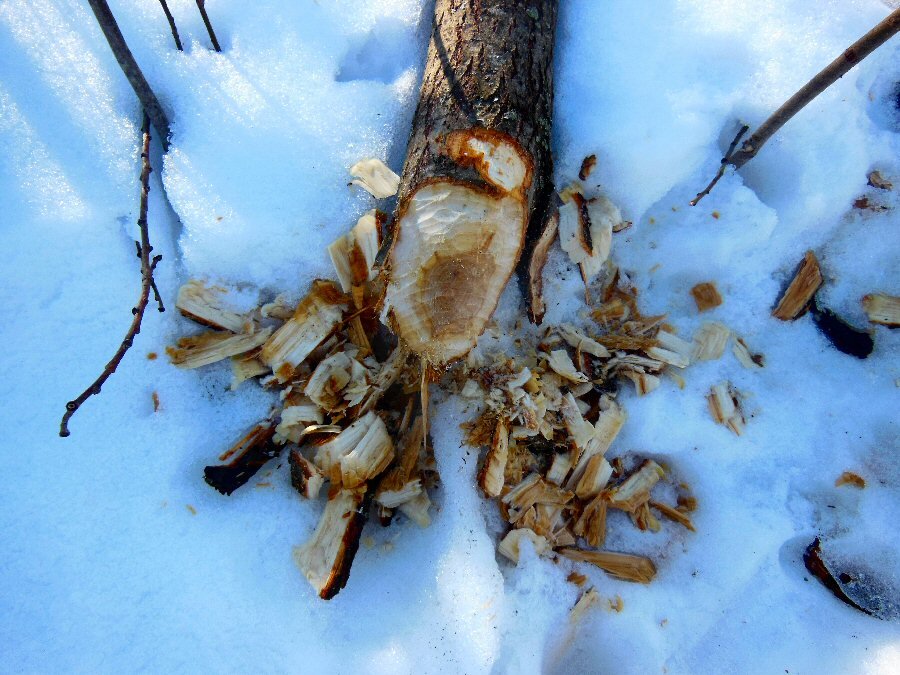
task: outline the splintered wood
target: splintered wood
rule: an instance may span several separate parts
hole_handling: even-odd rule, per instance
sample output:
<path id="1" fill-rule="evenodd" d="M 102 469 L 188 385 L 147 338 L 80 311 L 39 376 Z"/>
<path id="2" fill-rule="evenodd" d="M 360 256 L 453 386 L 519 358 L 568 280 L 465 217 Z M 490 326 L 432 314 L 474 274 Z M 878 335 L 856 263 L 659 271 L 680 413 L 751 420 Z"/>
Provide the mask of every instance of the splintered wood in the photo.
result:
<path id="1" fill-rule="evenodd" d="M 783 321 L 789 321 L 795 319 L 804 313 L 824 280 L 822 276 L 816 256 L 812 251 L 807 251 L 792 280 L 773 311 L 773 316 Z"/>
<path id="2" fill-rule="evenodd" d="M 287 450 L 291 483 L 305 500 L 326 499 L 319 523 L 309 540 L 295 550 L 294 560 L 320 597 L 330 599 L 346 584 L 364 525 L 372 510 L 385 526 L 399 513 L 421 526 L 428 526 L 431 503 L 427 491 L 439 480 L 424 435 L 423 414 L 419 406 L 419 367 L 406 348 L 379 328 L 374 299 L 382 290 L 374 262 L 383 237 L 380 216 L 374 211 L 364 215 L 350 233 L 340 238 L 329 249 L 340 284 L 318 279 L 295 307 L 280 297 L 249 312 L 238 312 L 228 305 L 224 290 L 191 280 L 179 294 L 178 307 L 186 317 L 214 330 L 181 339 L 168 353 L 176 366 L 191 369 L 231 358 L 234 388 L 253 378 L 279 394 L 280 404 L 267 419 L 254 427 L 204 473 L 207 483 L 227 496 L 246 483 L 267 462 Z M 381 165 L 370 161 L 353 167 L 362 187 L 381 195 L 391 188 L 392 180 Z"/>
<path id="3" fill-rule="evenodd" d="M 566 190 L 558 213 L 560 243 L 581 269 L 593 324 L 551 326 L 518 335 L 516 355 L 488 356 L 481 347 L 468 351 L 481 329 L 476 326 L 444 344 L 459 346 L 436 357 L 425 343 L 412 344 L 389 333 L 380 322 L 381 301 L 395 289 L 388 324 L 415 307 L 397 302 L 397 276 L 386 275 L 378 264 L 386 229 L 383 214 L 371 210 L 328 248 L 338 282 L 317 279 L 296 305 L 280 296 L 247 312 L 234 309 L 225 289 L 190 280 L 178 294 L 181 313 L 205 327 L 201 334 L 183 338 L 168 352 L 174 364 L 187 369 L 229 360 L 233 372 L 232 389 L 252 380 L 278 393 L 278 405 L 204 472 L 207 483 L 224 494 L 232 494 L 273 458 L 287 454 L 291 484 L 303 499 L 325 501 L 317 527 L 293 554 L 297 564 L 320 598 L 331 598 L 346 584 L 365 522 L 372 519 L 387 527 L 400 516 L 424 528 L 431 523 L 432 493 L 439 480 L 428 439 L 427 382 L 436 381 L 479 408 L 469 424 L 468 443 L 485 449 L 476 479 L 486 498 L 493 500 L 509 526 L 498 542 L 499 555 L 517 564 L 524 552 L 592 565 L 618 579 L 648 584 L 656 574 L 655 562 L 643 555 L 604 550 L 610 528 L 630 527 L 655 532 L 667 527 L 695 529 L 688 515 L 695 503 L 655 460 L 615 451 L 615 442 L 628 417 L 617 391 L 624 381 L 632 383 L 638 395 L 649 395 L 661 386 L 663 375 L 701 361 L 721 358 L 733 333 L 722 323 L 705 323 L 691 340 L 679 336 L 663 315 L 645 316 L 639 310 L 635 285 L 609 258 L 613 232 L 625 226 L 618 209 L 603 196 L 585 197 L 578 186 Z M 519 156 L 491 137 L 450 138 L 476 159 L 486 153 L 493 159 L 481 167 L 485 178 L 505 190 L 517 190 L 525 174 Z M 379 162 L 370 159 L 353 167 L 358 184 L 378 196 L 396 189 L 394 178 Z M 710 404 L 719 421 L 739 434 L 743 421 L 733 391 L 714 389 Z M 735 352 L 741 362 L 759 368 L 763 361 L 735 337 Z M 476 319 L 486 323 L 495 300 L 489 300 Z M 447 306 L 439 311 L 468 313 L 471 308 Z M 452 356 L 466 354 L 464 361 L 446 364 Z M 452 285 L 456 272 L 448 268 L 446 281 Z M 428 366 L 448 365 L 438 372 Z"/>
<path id="4" fill-rule="evenodd" d="M 696 359 L 720 358 L 732 333 L 720 324 L 707 324 L 691 342 L 677 336 L 661 316 L 645 317 L 639 312 L 635 288 L 621 272 L 614 270 L 596 288 L 600 313 L 595 312 L 596 329 L 565 324 L 544 328 L 533 346 L 520 339 L 521 354 L 489 357 L 473 353 L 453 376 L 458 393 L 481 409 L 476 418 L 466 424 L 469 443 L 484 448 L 477 480 L 485 497 L 493 499 L 509 528 L 498 545 L 500 555 L 517 564 L 525 545 L 537 555 L 594 565 L 616 579 L 648 584 L 657 572 L 650 557 L 604 549 L 609 527 L 629 522 L 639 530 L 660 531 L 663 526 L 656 514 L 678 527 L 695 530 L 683 503 L 669 505 L 662 493 L 672 493 L 674 482 L 655 460 L 616 455 L 615 442 L 628 417 L 616 394 L 621 382 L 633 382 L 639 394 L 647 394 L 659 386 L 659 376 L 669 369 L 683 369 Z M 690 495 L 682 495 L 686 503 L 693 503 Z"/>

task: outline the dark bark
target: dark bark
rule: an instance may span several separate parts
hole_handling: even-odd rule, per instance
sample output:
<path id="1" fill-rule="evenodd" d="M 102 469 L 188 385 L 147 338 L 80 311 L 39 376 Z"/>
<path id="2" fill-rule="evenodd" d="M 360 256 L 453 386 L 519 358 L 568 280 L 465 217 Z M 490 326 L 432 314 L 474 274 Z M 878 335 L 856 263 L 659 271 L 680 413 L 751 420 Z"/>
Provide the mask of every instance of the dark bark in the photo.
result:
<path id="1" fill-rule="evenodd" d="M 436 0 L 435 19 L 400 187 L 397 214 L 402 213 L 405 201 L 424 183 L 441 177 L 478 185 L 484 184 L 475 168 L 461 166 L 448 157 L 441 140 L 452 131 L 480 128 L 503 133 L 516 141 L 532 160 L 532 182 L 525 195 L 528 207 L 528 238 L 518 269 L 527 278 L 531 251 L 543 228 L 553 187 L 550 141 L 553 101 L 552 60 L 558 9 L 558 0 Z"/>
<path id="2" fill-rule="evenodd" d="M 164 152 L 168 150 L 170 131 L 168 119 L 159 102 L 128 47 L 106 0 L 87 0 L 121 68 L 139 99 L 140 103 L 160 137 Z"/>
<path id="3" fill-rule="evenodd" d="M 552 55 L 558 3 L 554 0 L 437 0 L 434 26 L 402 176 L 399 199 L 401 203 L 420 184 L 429 178 L 450 176 L 473 182 L 481 182 L 473 169 L 463 170 L 443 153 L 437 137 L 452 131 L 480 127 L 505 133 L 515 139 L 533 157 L 535 178 L 528 197 L 533 201 L 536 194 L 549 193 L 551 173 L 550 136 L 553 97 L 552 82 Z"/>
<path id="4" fill-rule="evenodd" d="M 205 8 L 205 0 L 196 0 L 196 3 L 209 36 L 212 44 L 216 52 L 222 52 L 221 48 L 208 15 Z"/>

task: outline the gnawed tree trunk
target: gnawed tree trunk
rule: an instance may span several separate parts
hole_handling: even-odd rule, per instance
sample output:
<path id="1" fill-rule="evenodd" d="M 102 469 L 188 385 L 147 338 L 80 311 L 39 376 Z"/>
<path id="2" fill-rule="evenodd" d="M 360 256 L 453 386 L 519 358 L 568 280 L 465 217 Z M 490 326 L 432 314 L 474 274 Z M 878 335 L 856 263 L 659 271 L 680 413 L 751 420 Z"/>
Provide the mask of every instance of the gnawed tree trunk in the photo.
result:
<path id="1" fill-rule="evenodd" d="M 485 328 L 504 288 L 521 257 L 526 278 L 542 265 L 531 265 L 531 253 L 542 231 L 552 190 L 550 143 L 552 104 L 552 56 L 558 4 L 556 0 L 437 0 L 432 34 L 400 188 L 385 300 L 386 316 L 391 329 L 427 362 L 439 367 L 465 355 Z M 526 279 L 528 295 L 535 286 Z M 530 312 L 539 322 L 541 310 Z"/>

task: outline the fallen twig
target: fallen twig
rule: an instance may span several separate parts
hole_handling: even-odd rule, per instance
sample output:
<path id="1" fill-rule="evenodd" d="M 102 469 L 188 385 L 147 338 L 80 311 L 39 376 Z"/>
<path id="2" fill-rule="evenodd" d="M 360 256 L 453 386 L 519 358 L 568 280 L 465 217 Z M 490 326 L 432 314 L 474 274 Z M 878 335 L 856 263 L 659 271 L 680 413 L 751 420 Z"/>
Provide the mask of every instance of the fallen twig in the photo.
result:
<path id="1" fill-rule="evenodd" d="M 183 51 L 183 47 L 180 38 L 173 16 L 170 11 L 166 0 L 159 0 L 169 24 L 176 46 L 179 51 Z"/>
<path id="2" fill-rule="evenodd" d="M 196 0 L 197 6 L 207 30 L 212 44 L 216 52 L 220 52 L 222 51 L 211 23 L 205 8 L 205 0 Z"/>
<path id="3" fill-rule="evenodd" d="M 168 119 L 158 100 L 134 58 L 119 28 L 106 0 L 88 0 L 89 3 L 115 57 L 137 96 L 145 113 L 159 134 L 164 151 L 168 151 L 170 130 Z"/>
<path id="4" fill-rule="evenodd" d="M 114 373 L 128 350 L 132 345 L 135 337 L 140 331 L 141 323 L 152 289 L 160 312 L 166 311 L 153 279 L 153 273 L 162 256 L 158 255 L 150 257 L 152 246 L 150 245 L 147 219 L 149 184 L 149 176 L 152 170 L 150 163 L 150 119 L 146 110 L 143 115 L 142 132 L 142 150 L 141 193 L 138 223 L 140 230 L 141 241 L 136 243 L 138 256 L 141 262 L 141 291 L 137 305 L 132 309 L 133 320 L 121 344 L 98 378 L 76 398 L 66 403 L 66 411 L 61 420 L 59 436 L 64 437 L 69 436 L 68 422 L 90 396 L 99 394 L 104 383 Z"/>
<path id="5" fill-rule="evenodd" d="M 691 206 L 695 206 L 702 198 L 708 194 L 722 177 L 727 167 L 731 163 L 731 158 L 739 141 L 746 133 L 749 129 L 749 125 L 743 124 L 738 131 L 731 143 L 725 155 L 721 160 L 720 166 L 714 177 L 702 192 L 697 194 L 695 198 L 689 202 Z"/>
<path id="6" fill-rule="evenodd" d="M 752 135 L 735 151 L 736 143 L 748 128 L 744 126 L 727 152 L 715 177 L 707 187 L 690 202 L 692 206 L 696 205 L 712 188 L 724 173 L 726 165 L 732 165 L 736 170 L 740 168 L 755 156 L 766 142 L 788 121 L 816 97 L 876 49 L 900 31 L 900 9 L 897 9 L 847 49 L 843 53 L 817 74 L 762 123 Z"/>

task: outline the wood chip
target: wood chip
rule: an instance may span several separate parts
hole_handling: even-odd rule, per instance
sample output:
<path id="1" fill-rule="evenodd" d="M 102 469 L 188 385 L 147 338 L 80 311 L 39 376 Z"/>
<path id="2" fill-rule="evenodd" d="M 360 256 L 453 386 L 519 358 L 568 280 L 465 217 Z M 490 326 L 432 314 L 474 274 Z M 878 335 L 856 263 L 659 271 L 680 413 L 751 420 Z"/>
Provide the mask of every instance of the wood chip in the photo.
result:
<path id="1" fill-rule="evenodd" d="M 660 378 L 654 375 L 646 373 L 641 370 L 624 369 L 619 372 L 634 383 L 638 396 L 643 396 L 655 390 L 660 386 L 661 382 Z"/>
<path id="2" fill-rule="evenodd" d="M 712 309 L 721 305 L 723 301 L 714 282 L 703 282 L 695 285 L 690 292 L 694 299 L 699 312 L 703 312 Z"/>
<path id="3" fill-rule="evenodd" d="M 308 499 L 316 499 L 325 481 L 325 477 L 314 464 L 304 457 L 298 448 L 293 448 L 289 455 L 290 474 L 292 486 L 304 497 Z"/>
<path id="4" fill-rule="evenodd" d="M 882 176 L 882 174 L 876 170 L 869 173 L 867 177 L 869 185 L 876 188 L 886 190 L 890 190 L 893 188 L 893 184 Z"/>
<path id="5" fill-rule="evenodd" d="M 646 459 L 637 470 L 624 481 L 611 490 L 609 494 L 609 505 L 621 510 L 632 512 L 649 500 L 651 490 L 665 473 L 661 467 L 654 460 Z"/>
<path id="6" fill-rule="evenodd" d="M 496 498 L 500 495 L 504 485 L 504 476 L 508 458 L 509 438 L 508 426 L 505 420 L 498 419 L 490 447 L 485 457 L 483 466 L 478 478 L 480 486 L 487 497 Z"/>
<path id="7" fill-rule="evenodd" d="M 579 172 L 579 179 L 583 181 L 587 179 L 597 164 L 597 158 L 595 154 L 591 154 L 583 159 Z"/>
<path id="8" fill-rule="evenodd" d="M 572 560 L 592 563 L 617 579 L 642 583 L 649 583 L 656 576 L 656 569 L 652 561 L 646 557 L 629 554 L 605 551 L 588 551 L 572 548 L 565 548 L 558 551 L 564 556 Z"/>
<path id="9" fill-rule="evenodd" d="M 742 435 L 745 422 L 737 394 L 728 382 L 715 385 L 707 396 L 708 405 L 712 416 L 717 423 L 728 427 L 738 436 Z"/>
<path id="10" fill-rule="evenodd" d="M 764 366 L 765 360 L 763 355 L 759 353 L 755 353 L 751 352 L 747 344 L 741 337 L 735 336 L 732 346 L 732 351 L 739 362 L 743 367 L 751 370 L 762 369 Z"/>
<path id="11" fill-rule="evenodd" d="M 607 348 L 592 338 L 580 331 L 570 324 L 563 324 L 557 330 L 562 337 L 569 345 L 578 350 L 599 358 L 606 358 L 611 355 Z"/>
<path id="12" fill-rule="evenodd" d="M 816 256 L 812 251 L 807 251 L 800 265 L 791 282 L 772 313 L 774 317 L 786 322 L 795 319 L 804 313 L 816 292 L 823 283 L 823 279 Z"/>
<path id="13" fill-rule="evenodd" d="M 703 324 L 694 336 L 694 342 L 693 359 L 697 361 L 718 360 L 723 354 L 731 333 L 729 329 L 721 323 L 713 322 L 708 322 Z"/>
<path id="14" fill-rule="evenodd" d="M 520 548 L 523 541 L 530 541 L 535 551 L 538 555 L 542 555 L 546 553 L 550 550 L 550 545 L 546 538 L 537 534 L 530 529 L 524 527 L 512 530 L 503 538 L 498 545 L 498 551 L 505 557 L 517 564 L 520 556 Z"/>
<path id="15" fill-rule="evenodd" d="M 298 366 L 336 329 L 349 305 L 349 300 L 331 281 L 315 280 L 310 292 L 298 305 L 293 316 L 266 341 L 260 354 L 260 359 L 271 367 L 280 383 L 286 381 L 293 375 L 294 369 Z"/>
<path id="16" fill-rule="evenodd" d="M 657 510 L 664 516 L 669 519 L 679 523 L 691 531 L 696 531 L 690 519 L 685 514 L 673 507 L 663 503 L 654 501 L 650 501 L 649 506 Z"/>
<path id="17" fill-rule="evenodd" d="M 350 182 L 364 189 L 378 199 L 386 198 L 395 195 L 399 187 L 400 177 L 378 158 L 370 158 L 359 161 L 350 168 L 350 174 L 356 179 Z"/>
<path id="18" fill-rule="evenodd" d="M 431 522 L 429 511 L 431 503 L 427 493 L 423 490 L 413 498 L 404 502 L 399 506 L 399 510 L 405 515 L 421 527 L 428 527 Z"/>
<path id="19" fill-rule="evenodd" d="M 293 557 L 296 563 L 321 598 L 330 599 L 346 584 L 354 556 L 358 550 L 359 542 L 365 519 L 363 506 L 365 501 L 365 492 L 360 490 L 341 490 L 327 502 L 317 527 L 310 539 L 302 546 L 295 548 Z"/>
<path id="20" fill-rule="evenodd" d="M 589 382 L 589 378 L 585 375 L 577 370 L 571 358 L 565 350 L 552 350 L 547 359 L 547 363 L 551 369 L 564 378 L 570 381 L 578 383 L 584 383 Z"/>
<path id="21" fill-rule="evenodd" d="M 693 344 L 680 338 L 675 334 L 665 330 L 660 330 L 656 337 L 657 345 L 645 351 L 649 357 L 679 368 L 685 368 L 690 364 L 693 351 Z"/>
<path id="22" fill-rule="evenodd" d="M 866 486 L 866 482 L 864 478 L 854 472 L 844 471 L 835 482 L 835 486 L 839 487 L 843 485 L 848 485 L 860 489 L 864 489 Z"/>
<path id="23" fill-rule="evenodd" d="M 881 294 L 868 294 L 863 297 L 861 302 L 864 310 L 868 316 L 870 322 L 896 328 L 900 323 L 900 297 Z"/>
<path id="24" fill-rule="evenodd" d="M 182 315 L 201 324 L 212 328 L 231 331 L 235 333 L 244 333 L 249 325 L 249 319 L 229 306 L 226 299 L 228 290 L 219 286 L 209 286 L 199 280 L 190 280 L 180 288 L 176 301 L 176 306 Z"/>
<path id="25" fill-rule="evenodd" d="M 268 340 L 272 332 L 271 328 L 265 328 L 254 333 L 248 334 L 238 334 L 222 331 L 213 331 L 179 339 L 176 347 L 167 347 L 166 351 L 172 363 L 181 369 L 192 369 L 208 365 L 242 354 L 249 352 L 257 348 Z"/>
<path id="26" fill-rule="evenodd" d="M 569 620 L 572 625 L 582 620 L 585 615 L 592 607 L 596 607 L 601 602 L 601 597 L 595 588 L 591 587 L 581 595 L 569 614 Z"/>

